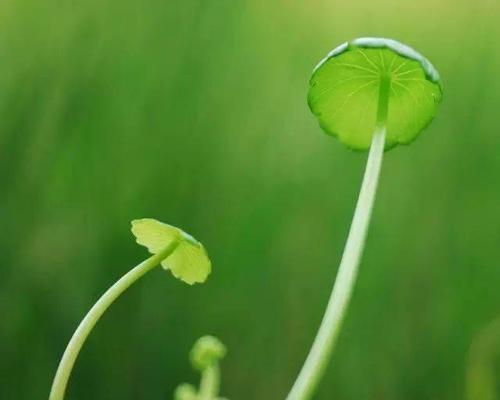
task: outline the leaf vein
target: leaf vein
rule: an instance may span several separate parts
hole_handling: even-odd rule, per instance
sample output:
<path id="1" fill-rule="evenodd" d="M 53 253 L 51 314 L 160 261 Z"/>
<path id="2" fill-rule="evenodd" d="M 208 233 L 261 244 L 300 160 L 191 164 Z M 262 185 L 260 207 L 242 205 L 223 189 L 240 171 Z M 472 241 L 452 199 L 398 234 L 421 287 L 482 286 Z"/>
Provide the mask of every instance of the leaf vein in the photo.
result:
<path id="1" fill-rule="evenodd" d="M 344 66 L 349 67 L 355 69 L 357 69 L 372 73 L 374 77 L 375 76 L 378 76 L 378 71 L 372 69 L 359 66 L 354 64 L 344 63 L 335 63 L 335 65 L 340 66 Z"/>
<path id="2" fill-rule="evenodd" d="M 338 112 L 342 110 L 344 106 L 348 103 L 349 99 L 355 94 L 371 84 L 377 82 L 377 80 L 373 80 L 367 83 L 368 84 L 363 85 L 349 93 L 346 97 L 344 101 L 338 109 L 332 114 L 331 118 L 334 119 Z"/>
<path id="3" fill-rule="evenodd" d="M 379 71 L 380 69 L 374 62 L 369 59 L 369 58 L 363 50 L 358 48 L 357 50 L 361 53 L 366 60 L 375 68 L 375 70 Z"/>

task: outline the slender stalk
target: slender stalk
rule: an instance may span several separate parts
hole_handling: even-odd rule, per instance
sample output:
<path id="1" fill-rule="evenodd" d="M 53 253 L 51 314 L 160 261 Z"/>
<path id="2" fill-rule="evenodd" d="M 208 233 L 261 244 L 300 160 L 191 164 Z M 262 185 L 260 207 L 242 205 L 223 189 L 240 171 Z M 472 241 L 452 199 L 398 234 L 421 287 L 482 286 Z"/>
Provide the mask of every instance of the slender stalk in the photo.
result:
<path id="1" fill-rule="evenodd" d="M 316 337 L 305 362 L 286 400 L 307 400 L 311 398 L 326 369 L 343 322 L 352 293 L 357 275 L 359 264 L 364 247 L 372 211 L 381 168 L 385 142 L 386 129 L 385 125 L 388 113 L 388 102 L 390 90 L 390 77 L 382 75 L 380 84 L 376 124 L 361 188 L 347 240 L 334 286 L 322 321 Z"/>
<path id="2" fill-rule="evenodd" d="M 90 310 L 81 322 L 70 340 L 60 362 L 54 379 L 49 397 L 49 400 L 63 400 L 66 387 L 73 367 L 77 357 L 86 339 L 97 322 L 108 308 L 124 291 L 145 274 L 157 266 L 175 250 L 179 242 L 173 241 L 161 251 L 142 262 L 131 270 L 121 278 L 103 294 Z"/>
<path id="3" fill-rule="evenodd" d="M 220 388 L 220 369 L 218 363 L 214 363 L 205 369 L 202 373 L 199 394 L 199 400 L 214 400 L 218 395 Z"/>

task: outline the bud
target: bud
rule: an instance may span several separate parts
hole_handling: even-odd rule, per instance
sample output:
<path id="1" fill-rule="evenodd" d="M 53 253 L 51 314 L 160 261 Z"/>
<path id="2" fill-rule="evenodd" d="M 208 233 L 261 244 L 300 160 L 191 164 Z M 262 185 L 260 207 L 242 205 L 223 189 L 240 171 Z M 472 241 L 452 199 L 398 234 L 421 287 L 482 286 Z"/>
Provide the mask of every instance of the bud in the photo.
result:
<path id="1" fill-rule="evenodd" d="M 191 351 L 190 355 L 191 363 L 196 369 L 201 371 L 212 365 L 224 357 L 226 353 L 226 348 L 218 338 L 211 336 L 203 336 L 196 341 Z"/>

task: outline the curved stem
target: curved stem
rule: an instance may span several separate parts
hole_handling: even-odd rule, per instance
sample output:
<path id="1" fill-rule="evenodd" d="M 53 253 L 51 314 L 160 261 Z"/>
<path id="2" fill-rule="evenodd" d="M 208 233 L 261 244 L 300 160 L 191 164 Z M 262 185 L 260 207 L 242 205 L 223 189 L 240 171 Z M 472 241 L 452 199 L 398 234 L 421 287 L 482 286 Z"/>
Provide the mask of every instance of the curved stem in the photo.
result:
<path id="1" fill-rule="evenodd" d="M 103 294 L 90 310 L 81 322 L 70 340 L 60 362 L 54 379 L 49 397 L 49 400 L 63 400 L 65 391 L 73 367 L 76 359 L 83 345 L 89 334 L 97 322 L 111 304 L 129 287 L 146 273 L 158 265 L 174 251 L 178 244 L 178 241 L 173 241 L 161 251 L 142 262 L 131 270 L 121 278 Z"/>
<path id="2" fill-rule="evenodd" d="M 203 371 L 202 374 L 199 393 L 199 400 L 214 400 L 218 395 L 220 387 L 220 371 L 218 363 L 214 363 Z"/>
<path id="3" fill-rule="evenodd" d="M 327 366 L 342 324 L 358 272 L 358 267 L 364 247 L 368 228 L 372 212 L 384 152 L 386 131 L 385 124 L 388 112 L 388 101 L 390 89 L 390 77 L 383 76 L 380 83 L 376 127 L 373 136 L 362 184 L 355 211 L 335 283 L 322 321 L 316 337 L 305 362 L 286 400 L 306 400 L 311 398 Z"/>

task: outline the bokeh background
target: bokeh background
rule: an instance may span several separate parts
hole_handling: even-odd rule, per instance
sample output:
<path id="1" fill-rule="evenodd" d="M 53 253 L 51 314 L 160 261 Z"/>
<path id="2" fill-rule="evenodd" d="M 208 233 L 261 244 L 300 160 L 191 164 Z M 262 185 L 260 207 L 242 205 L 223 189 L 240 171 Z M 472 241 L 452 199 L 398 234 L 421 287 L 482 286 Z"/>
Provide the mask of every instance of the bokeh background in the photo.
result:
<path id="1" fill-rule="evenodd" d="M 207 332 L 219 336 L 230 350 L 223 364 L 222 394 L 233 400 L 283 399 L 301 367 L 324 311 L 349 226 L 367 154 L 352 152 L 321 132 L 305 103 L 311 69 L 331 48 L 348 39 L 366 35 L 392 37 L 417 48 L 433 62 L 443 77 L 446 95 L 435 122 L 410 146 L 392 150 L 386 154 L 374 216 L 355 294 L 333 359 L 316 398 L 347 400 L 493 400 L 500 376 L 500 264 L 500 81 L 497 77 L 500 66 L 500 2 L 493 0 L 352 1 L 222 0 L 85 0 L 3 0 L 0 8 L 0 399 L 46 399 L 59 358 L 76 325 L 97 297 L 121 275 L 146 256 L 146 251 L 135 244 L 129 230 L 130 219 L 151 216 L 181 227 L 201 240 L 208 249 L 215 269 L 206 284 L 189 288 L 160 269 L 151 272 L 116 303 L 99 323 L 79 357 L 67 394 L 67 399 L 170 399 L 177 383 L 198 381 L 186 357 L 195 339 Z"/>

